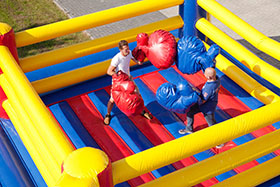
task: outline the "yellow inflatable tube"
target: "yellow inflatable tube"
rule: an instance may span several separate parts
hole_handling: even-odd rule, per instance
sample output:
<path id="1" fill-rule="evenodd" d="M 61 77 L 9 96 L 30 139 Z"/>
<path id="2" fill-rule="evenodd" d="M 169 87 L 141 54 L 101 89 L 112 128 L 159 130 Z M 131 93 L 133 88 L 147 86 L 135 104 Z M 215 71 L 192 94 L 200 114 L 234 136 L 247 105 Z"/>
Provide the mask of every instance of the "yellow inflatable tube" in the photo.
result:
<path id="1" fill-rule="evenodd" d="M 135 177 L 164 166 L 175 162 L 215 146 L 246 134 L 258 129 L 274 123 L 280 120 L 280 102 L 276 102 L 241 115 L 197 132 L 155 147 L 112 163 L 114 185 L 126 181 Z M 208 141 L 204 141 L 206 137 L 217 137 L 215 138 L 208 138 Z"/>
<path id="2" fill-rule="evenodd" d="M 278 96 L 266 88 L 264 87 L 241 70 L 224 57 L 222 55 L 218 55 L 216 59 L 217 59 L 217 68 L 219 69 L 232 79 L 234 81 L 239 84 L 244 89 L 248 92 L 253 96 L 255 97 L 266 104 L 274 103 L 278 101 L 280 101 Z M 205 44 L 207 49 L 210 47 L 206 44 Z M 192 142 L 195 140 L 189 140 Z"/>
<path id="3" fill-rule="evenodd" d="M 32 82 L 32 84 L 36 91 L 40 94 L 45 93 L 50 91 L 68 86 L 88 80 L 100 76 L 105 75 L 108 68 L 110 64 L 110 60 L 102 62 L 77 69 L 50 77 Z M 137 33 L 144 32 L 149 34 L 153 32 L 158 29 L 162 29 L 170 31 L 179 28 L 183 26 L 183 22 L 179 15 L 172 18 L 166 19 L 152 24 L 148 24 L 137 29 L 133 29 L 106 37 L 102 37 L 107 41 L 111 41 L 111 44 L 104 44 L 102 41 L 104 40 L 97 40 L 95 43 L 97 46 L 91 48 L 105 48 L 116 47 L 118 42 L 122 39 L 127 39 L 130 41 L 135 41 Z M 77 57 L 78 53 L 84 53 L 79 51 L 75 50 L 75 46 L 71 47 L 52 52 L 47 53 L 40 55 L 34 56 L 20 62 L 24 69 L 24 70 L 28 71 L 32 69 L 45 67 L 53 64 L 50 60 L 54 60 L 55 63 L 59 63 L 63 60 L 67 60 L 68 57 L 63 56 L 62 54 L 74 54 L 69 58 Z M 79 48 L 86 47 L 82 44 L 77 44 L 82 46 L 76 46 Z M 35 64 L 38 61 L 43 62 L 42 66 L 38 62 L 36 66 Z M 88 51 L 90 48 L 88 48 L 83 51 L 94 52 L 92 51 Z M 59 56 L 58 52 L 62 52 Z M 135 65 L 135 63 L 131 63 L 131 65 Z M 94 44 L 92 40 L 91 44 Z M 55 60 L 56 56 L 58 60 Z M 31 66 L 35 65 L 35 68 Z M 71 77 L 71 79 L 68 78 Z"/>
<path id="4" fill-rule="evenodd" d="M 56 159 L 58 163 L 62 163 L 66 156 L 74 150 L 72 146 L 58 126 L 55 120 L 42 101 L 27 79 L 10 53 L 7 47 L 0 46 L 0 66 L 7 80 L 11 85 L 13 90 L 17 90 L 16 94 L 17 98 L 21 98 L 22 104 L 28 114 L 34 123 L 38 127 L 39 133 L 43 136 L 46 143 L 49 147 Z"/>
<path id="5" fill-rule="evenodd" d="M 68 86 L 100 76 L 106 74 L 106 70 L 110 63 L 110 59 L 101 63 L 95 64 L 78 69 L 44 79 L 32 82 L 32 84 L 35 89 L 39 94 L 43 93 Z M 244 89 L 253 96 L 261 101 L 266 104 L 268 104 L 279 100 L 278 96 L 260 84 L 245 73 L 221 55 L 218 55 L 217 60 L 217 66 L 220 70 L 237 83 Z M 131 65 L 134 65 L 136 63 L 131 62 Z M 210 47 L 206 44 L 205 44 L 208 49 Z M 71 80 L 68 78 L 71 77 Z"/>
<path id="6" fill-rule="evenodd" d="M 202 18 L 198 20 L 196 24 L 196 28 L 208 37 L 217 44 L 227 51 L 234 57 L 242 63 L 251 70 L 262 77 L 276 86 L 280 88 L 280 82 L 278 81 L 280 78 L 280 70 L 263 61 L 236 41 L 234 40 L 216 27 L 205 19 L 203 18 Z"/>
<path id="7" fill-rule="evenodd" d="M 77 58 L 95 53 L 116 47 L 119 41 L 123 39 L 129 42 L 134 42 L 138 33 L 142 32 L 146 32 L 144 33 L 150 34 L 156 30 L 161 29 L 169 31 L 183 27 L 184 22 L 180 16 L 176 16 L 171 18 L 166 19 L 129 30 L 114 34 L 104 37 L 90 41 L 85 42 L 67 47 L 43 53 L 33 56 L 20 59 L 20 66 L 24 72 L 29 72 L 38 69 L 56 64 Z"/>
<path id="8" fill-rule="evenodd" d="M 26 131 L 25 133 L 25 128 L 18 124 L 21 124 L 21 121 L 16 113 L 13 108 L 8 101 L 7 99 L 6 101 L 4 101 L 2 105 L 5 110 L 9 116 L 14 125 L 22 140 L 25 145 L 28 145 L 28 150 L 33 160 L 41 174 L 48 186 L 51 186 L 56 183 L 54 182 L 57 180 L 58 176 L 53 176 L 57 173 L 54 172 L 54 173 L 49 172 L 46 168 L 48 168 L 47 163 L 44 163 L 41 157 L 37 156 L 39 155 L 39 152 L 33 144 L 34 142 L 34 140 L 29 137 L 29 133 L 28 135 Z"/>
<path id="9" fill-rule="evenodd" d="M 280 43 L 271 39 L 260 32 L 238 17 L 214 0 L 198 0 L 197 2 L 199 6 L 200 6 L 223 23 L 242 37 L 258 49 L 266 53 L 279 60 L 280 60 Z"/>
<path id="10" fill-rule="evenodd" d="M 244 72 L 231 62 L 221 55 L 218 55 L 216 58 L 217 62 L 216 67 L 225 74 L 232 80 L 245 90 L 251 95 L 259 100 L 265 104 L 269 104 L 275 102 L 280 101 L 280 97 L 273 92 L 266 88 L 261 85 L 261 84 Z M 209 45 L 205 43 L 204 43 L 207 49 L 209 49 Z"/>
<path id="11" fill-rule="evenodd" d="M 148 183 L 141 185 L 141 187 L 158 187 L 156 186 L 164 187 L 168 187 L 171 183 L 173 187 L 174 186 L 193 186 L 209 179 L 216 176 L 249 162 L 266 155 L 280 148 L 280 142 L 277 140 L 280 135 L 280 130 L 278 130 L 273 132 L 234 148 L 202 161 L 199 162 L 192 165 L 176 171 L 160 178 L 152 181 Z M 231 184 L 227 186 L 232 186 Z M 240 181 L 238 180 L 239 185 Z"/>
<path id="12" fill-rule="evenodd" d="M 35 90 L 40 94 L 68 86 L 84 81 L 89 80 L 96 77 L 101 76 L 106 74 L 107 68 L 108 68 L 110 64 L 110 60 L 108 60 L 95 64 L 91 65 L 81 68 L 67 72 L 36 81 L 33 81 L 32 84 Z M 135 65 L 131 60 L 131 64 L 132 66 L 132 62 Z"/>
<path id="13" fill-rule="evenodd" d="M 129 18 L 156 11 L 178 5 L 182 4 L 185 0 L 170 0 L 166 1 L 150 0 L 143 0 L 137 2 L 109 9 L 79 17 L 66 20 L 58 22 L 35 28 L 29 29 L 15 34 L 16 40 L 16 46 L 20 47 L 32 44 L 51 39 L 61 36 L 85 30 L 95 27 L 115 22 Z"/>
<path id="14" fill-rule="evenodd" d="M 256 186 L 261 184 L 275 177 L 279 176 L 280 170 L 279 164 L 280 162 L 280 156 L 277 156 L 263 163 L 243 172 L 229 178 L 213 186 L 218 187 L 230 186 L 230 187 L 251 186 Z"/>
<path id="15" fill-rule="evenodd" d="M 107 155 L 102 151 L 98 149 L 90 147 L 83 147 L 72 152 L 66 159 L 63 166 L 63 172 L 55 186 L 58 187 L 66 187 L 70 186 L 85 187 L 89 186 L 92 187 L 106 186 L 111 187 L 112 185 L 112 181 L 111 164 L 109 159 Z"/>
<path id="16" fill-rule="evenodd" d="M 24 144 L 29 146 L 26 147 L 34 162 L 45 180 L 49 185 L 53 185 L 56 180 L 58 179 L 60 167 L 60 164 L 57 163 L 55 158 L 50 152 L 50 150 L 36 130 L 36 128 L 33 123 L 29 116 L 21 105 L 19 99 L 15 95 L 15 91 L 11 89 L 11 88 L 5 80 L 3 73 L 0 77 L 1 86 L 5 92 L 8 97 L 8 100 L 4 101 L 2 105 L 5 110 L 13 123 L 13 124 L 21 138 Z"/>
<path id="17" fill-rule="evenodd" d="M 53 161 L 56 165 L 56 167 L 52 167 L 58 169 L 61 163 L 58 163 L 57 161 L 50 152 L 51 148 L 50 146 L 48 147 L 41 136 L 38 132 L 37 127 L 32 120 L 27 112 L 23 106 L 21 101 L 22 99 L 17 97 L 15 93 L 17 93 L 16 92 L 8 82 L 5 77 L 6 76 L 2 74 L 0 77 L 0 84 L 7 96 L 10 104 L 13 106 L 14 110 L 18 115 L 18 117 L 21 121 L 23 127 L 24 126 L 30 137 L 34 140 L 34 144 L 37 145 L 37 149 L 42 153 L 38 155 L 38 156 L 42 154 L 43 157 L 45 157 L 45 161 Z M 52 166 L 50 163 L 50 167 Z"/>

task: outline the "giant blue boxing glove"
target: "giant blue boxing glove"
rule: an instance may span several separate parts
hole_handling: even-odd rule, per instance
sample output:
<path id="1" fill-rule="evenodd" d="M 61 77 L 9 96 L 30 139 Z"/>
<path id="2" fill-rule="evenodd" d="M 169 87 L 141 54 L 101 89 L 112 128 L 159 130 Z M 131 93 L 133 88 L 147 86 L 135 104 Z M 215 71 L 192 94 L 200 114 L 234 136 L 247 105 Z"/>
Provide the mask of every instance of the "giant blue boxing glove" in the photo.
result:
<path id="1" fill-rule="evenodd" d="M 192 88 L 188 83 L 184 81 L 179 83 L 175 85 L 170 83 L 165 83 L 163 84 L 157 89 L 156 96 L 158 103 L 168 110 L 171 111 L 179 113 L 186 113 L 193 104 L 197 103 L 200 99 L 199 94 L 195 91 Z"/>
<path id="2" fill-rule="evenodd" d="M 200 39 L 195 36 L 185 36 L 178 41 L 177 48 L 177 58 L 176 65 L 179 70 L 183 73 L 188 74 L 193 74 L 201 70 L 205 71 L 204 70 L 209 67 L 215 67 L 215 60 L 214 62 L 215 57 L 219 54 L 220 50 L 219 46 L 215 44 L 212 45 L 207 52 L 205 47 L 203 43 Z"/>
<path id="3" fill-rule="evenodd" d="M 209 48 L 209 50 L 199 57 L 198 57 L 197 61 L 201 66 L 201 68 L 203 71 L 204 72 L 206 68 L 211 67 L 215 68 L 215 63 L 216 63 L 215 59 L 216 57 L 220 52 L 220 47 L 218 45 L 214 44 Z"/>

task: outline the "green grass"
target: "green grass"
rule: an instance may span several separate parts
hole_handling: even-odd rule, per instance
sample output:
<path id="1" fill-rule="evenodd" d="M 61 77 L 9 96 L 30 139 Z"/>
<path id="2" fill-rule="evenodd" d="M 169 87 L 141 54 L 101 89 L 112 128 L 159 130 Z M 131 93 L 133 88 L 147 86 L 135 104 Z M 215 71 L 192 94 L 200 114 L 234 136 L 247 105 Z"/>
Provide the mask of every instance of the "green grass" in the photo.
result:
<path id="1" fill-rule="evenodd" d="M 12 27 L 15 32 L 17 32 L 47 24 L 63 20 L 68 19 L 67 15 L 60 9 L 54 4 L 52 0 L 0 0 L 0 22 L 7 23 Z M 24 47 L 18 48 L 18 53 L 20 58 L 44 52 L 63 47 L 89 40 L 89 36 L 82 32 L 78 32 L 80 33 L 75 33 L 54 39 Z"/>

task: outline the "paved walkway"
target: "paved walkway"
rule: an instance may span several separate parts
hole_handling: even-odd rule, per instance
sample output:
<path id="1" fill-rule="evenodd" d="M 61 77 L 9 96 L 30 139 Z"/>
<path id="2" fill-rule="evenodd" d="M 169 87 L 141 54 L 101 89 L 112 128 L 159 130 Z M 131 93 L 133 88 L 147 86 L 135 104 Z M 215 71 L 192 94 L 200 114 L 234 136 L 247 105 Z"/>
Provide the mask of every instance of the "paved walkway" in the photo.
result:
<path id="1" fill-rule="evenodd" d="M 280 0 L 256 0 L 252 1 L 236 0 L 233 1 L 229 0 L 216 0 L 221 4 L 239 17 L 264 34 L 280 42 Z M 178 7 L 172 7 L 167 9 L 143 15 L 125 20 L 101 26 L 87 30 L 92 39 L 98 38 L 133 28 L 160 20 L 177 15 L 178 15 Z M 72 18 L 104 10 L 139 1 L 139 0 L 65 0 L 53 0 L 57 5 Z M 239 36 L 213 17 L 212 16 L 211 22 L 230 36 L 244 45 L 257 55 L 276 67 L 280 68 L 280 62 L 277 60 L 257 50 Z"/>

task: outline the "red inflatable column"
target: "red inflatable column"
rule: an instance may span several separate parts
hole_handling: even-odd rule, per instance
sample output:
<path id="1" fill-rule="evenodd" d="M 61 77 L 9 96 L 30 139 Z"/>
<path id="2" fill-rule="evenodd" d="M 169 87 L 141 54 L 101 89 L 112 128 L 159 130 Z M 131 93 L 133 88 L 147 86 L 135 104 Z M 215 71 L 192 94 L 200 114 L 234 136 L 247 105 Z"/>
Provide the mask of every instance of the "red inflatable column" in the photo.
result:
<path id="1" fill-rule="evenodd" d="M 3 23 L 0 23 L 0 45 L 8 47 L 8 48 L 16 61 L 19 62 L 19 60 L 16 45 L 15 41 L 15 37 L 13 29 L 7 24 Z M 6 95 L 1 87 L 0 88 L 0 118 L 4 118 L 7 119 L 9 118 L 6 113 L 2 106 L 3 101 L 7 99 Z M 1 69 L 0 70 L 0 74 L 2 74 L 3 73 Z"/>
<path id="2" fill-rule="evenodd" d="M 61 176 L 55 186 L 61 187 L 64 186 L 82 186 L 86 187 L 90 186 L 113 187 L 112 170 L 112 166 L 110 161 L 107 155 L 101 150 L 90 147 L 86 147 L 75 150 L 65 159 L 62 170 L 63 172 Z"/>

